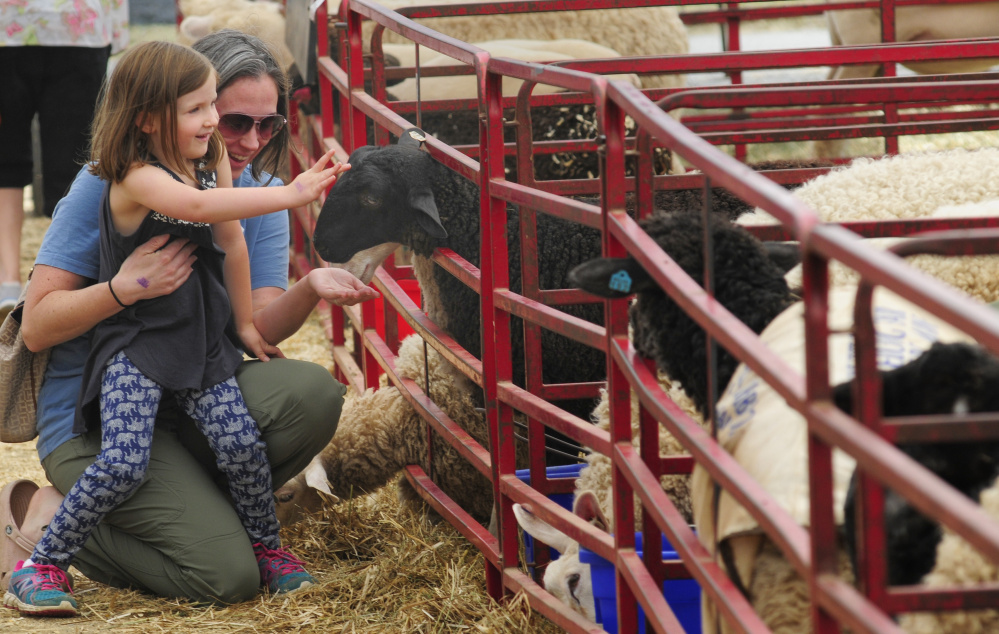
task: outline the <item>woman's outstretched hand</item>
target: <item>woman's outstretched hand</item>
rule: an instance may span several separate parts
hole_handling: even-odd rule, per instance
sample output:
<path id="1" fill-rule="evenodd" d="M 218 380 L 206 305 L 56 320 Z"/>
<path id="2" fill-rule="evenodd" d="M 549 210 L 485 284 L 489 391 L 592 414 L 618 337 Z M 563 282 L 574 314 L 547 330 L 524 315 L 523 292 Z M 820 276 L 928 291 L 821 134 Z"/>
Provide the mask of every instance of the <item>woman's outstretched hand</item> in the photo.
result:
<path id="1" fill-rule="evenodd" d="M 314 201 L 334 183 L 338 175 L 350 169 L 350 163 L 334 162 L 331 166 L 326 167 L 333 157 L 334 150 L 330 150 L 325 154 L 310 168 L 302 173 L 287 187 L 291 188 L 295 202 L 291 206 L 300 206 Z"/>
<path id="2" fill-rule="evenodd" d="M 319 297 L 334 305 L 341 306 L 348 306 L 379 297 L 378 291 L 362 282 L 347 270 L 338 268 L 317 268 L 309 272 L 308 277 L 310 286 Z"/>

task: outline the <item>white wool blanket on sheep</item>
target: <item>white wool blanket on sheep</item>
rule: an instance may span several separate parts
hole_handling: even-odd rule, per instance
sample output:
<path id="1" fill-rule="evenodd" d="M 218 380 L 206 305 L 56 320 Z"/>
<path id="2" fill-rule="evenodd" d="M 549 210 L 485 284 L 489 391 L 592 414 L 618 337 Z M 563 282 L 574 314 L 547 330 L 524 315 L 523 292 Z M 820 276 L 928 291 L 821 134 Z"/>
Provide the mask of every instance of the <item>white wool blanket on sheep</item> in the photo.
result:
<path id="1" fill-rule="evenodd" d="M 846 222 L 860 220 L 884 220 L 929 217 L 944 205 L 960 205 L 999 198 L 999 148 L 987 148 L 971 151 L 961 148 L 942 152 L 904 154 L 877 159 L 861 158 L 810 181 L 795 191 L 794 195 L 814 209 L 822 220 L 828 222 Z M 753 213 L 742 216 L 738 223 L 746 225 L 774 224 L 777 220 L 760 208 Z"/>
<path id="2" fill-rule="evenodd" d="M 737 369 L 716 407 L 719 442 L 798 524 L 808 526 L 810 517 L 806 420 L 767 383 L 744 364 Z M 878 367 L 883 370 L 899 367 L 918 357 L 935 342 L 971 341 L 968 336 L 923 310 L 882 289 L 875 291 L 874 325 L 877 333 Z M 715 551 L 715 526 L 719 541 L 729 540 L 735 560 L 735 566 L 746 588 L 751 584 L 755 559 L 761 542 L 761 531 L 755 519 L 725 491 L 720 493 L 715 519 L 712 482 L 706 470 L 696 464 L 690 481 L 695 525 L 700 539 L 711 551 Z M 857 289 L 839 288 L 829 293 L 829 339 L 830 381 L 835 386 L 854 377 L 854 346 L 849 329 L 853 321 L 853 305 Z M 760 335 L 761 340 L 797 374 L 805 376 L 804 304 L 798 302 L 775 318 Z M 833 453 L 834 504 L 837 526 L 843 523 L 843 507 L 849 482 L 855 467 L 853 458 L 836 449 Z M 709 607 L 705 604 L 705 616 L 712 620 Z"/>

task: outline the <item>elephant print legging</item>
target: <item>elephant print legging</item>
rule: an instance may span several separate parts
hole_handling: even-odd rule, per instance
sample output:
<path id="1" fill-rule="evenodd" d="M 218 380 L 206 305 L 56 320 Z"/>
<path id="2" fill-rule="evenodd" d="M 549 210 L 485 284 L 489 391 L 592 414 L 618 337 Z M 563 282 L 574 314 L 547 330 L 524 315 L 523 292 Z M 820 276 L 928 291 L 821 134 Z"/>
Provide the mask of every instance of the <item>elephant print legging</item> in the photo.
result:
<path id="1" fill-rule="evenodd" d="M 142 482 L 150 457 L 150 449 L 156 415 L 164 390 L 132 364 L 122 351 L 106 365 L 99 402 L 102 420 L 102 448 L 94 463 L 87 468 L 67 494 L 31 557 L 33 562 L 67 568 L 94 528 L 105 515 L 129 498 Z M 279 524 L 276 518 L 270 467 L 256 423 L 249 414 L 234 376 L 206 390 L 185 389 L 172 392 L 185 413 L 195 421 L 215 454 L 218 468 L 226 475 L 234 507 L 251 540 L 272 549 L 280 548 Z"/>

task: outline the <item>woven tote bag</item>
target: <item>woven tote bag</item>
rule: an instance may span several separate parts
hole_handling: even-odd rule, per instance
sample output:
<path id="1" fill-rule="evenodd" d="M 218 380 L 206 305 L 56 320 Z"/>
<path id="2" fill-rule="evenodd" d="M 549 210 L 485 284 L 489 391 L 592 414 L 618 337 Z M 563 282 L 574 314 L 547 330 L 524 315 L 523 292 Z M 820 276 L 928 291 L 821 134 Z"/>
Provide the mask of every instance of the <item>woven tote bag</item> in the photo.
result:
<path id="1" fill-rule="evenodd" d="M 50 353 L 49 349 L 35 354 L 24 345 L 20 329 L 24 300 L 28 285 L 26 282 L 16 306 L 7 316 L 0 327 L 0 442 L 15 443 L 30 441 L 37 436 L 36 423 L 37 399 Z"/>

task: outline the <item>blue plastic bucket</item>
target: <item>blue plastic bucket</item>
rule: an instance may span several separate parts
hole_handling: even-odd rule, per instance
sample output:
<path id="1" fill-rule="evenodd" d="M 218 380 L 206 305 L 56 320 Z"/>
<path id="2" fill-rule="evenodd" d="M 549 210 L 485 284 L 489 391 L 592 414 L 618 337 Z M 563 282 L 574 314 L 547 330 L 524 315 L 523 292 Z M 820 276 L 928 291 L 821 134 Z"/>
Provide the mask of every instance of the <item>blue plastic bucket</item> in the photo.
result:
<path id="1" fill-rule="evenodd" d="M 611 563 L 581 545 L 579 556 L 581 562 L 590 564 L 596 614 L 597 620 L 608 633 L 616 634 L 617 628 L 615 569 Z M 701 633 L 700 586 L 694 579 L 668 579 L 663 582 L 663 594 L 678 620 L 687 633 Z M 662 542 L 662 557 L 664 561 L 677 560 L 678 556 L 664 536 Z M 639 632 L 646 632 L 644 611 L 638 606 Z M 642 556 L 642 533 L 636 533 L 636 554 Z"/>

